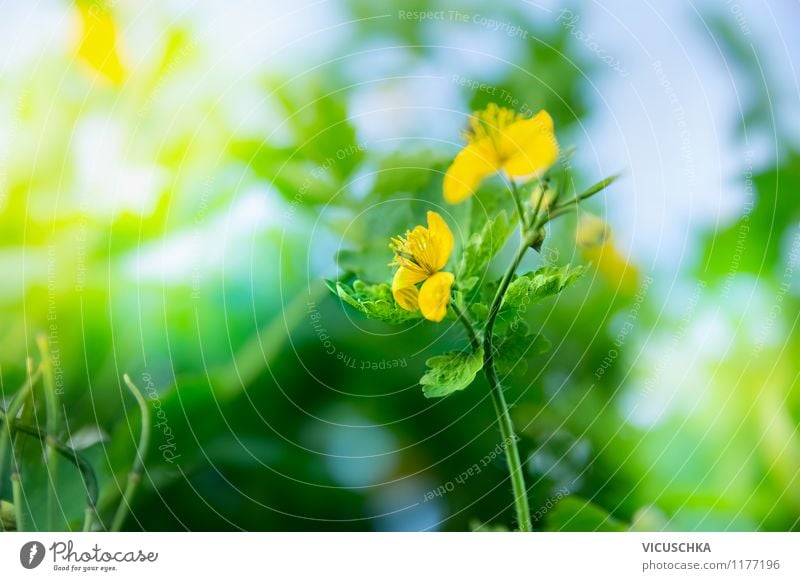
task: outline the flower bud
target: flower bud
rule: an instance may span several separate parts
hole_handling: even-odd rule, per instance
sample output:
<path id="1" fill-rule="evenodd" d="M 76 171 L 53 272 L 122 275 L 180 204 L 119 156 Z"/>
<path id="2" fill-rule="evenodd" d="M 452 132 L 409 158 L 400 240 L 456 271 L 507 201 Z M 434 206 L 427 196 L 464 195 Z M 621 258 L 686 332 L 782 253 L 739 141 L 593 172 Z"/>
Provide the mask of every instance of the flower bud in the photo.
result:
<path id="1" fill-rule="evenodd" d="M 598 216 L 585 212 L 580 214 L 577 228 L 576 241 L 579 246 L 583 248 L 595 248 L 603 245 L 611 238 L 611 230 L 608 224 Z"/>
<path id="2" fill-rule="evenodd" d="M 529 246 L 538 252 L 540 252 L 544 241 L 546 236 L 546 231 L 544 227 L 540 227 L 535 237 Z"/>
<path id="3" fill-rule="evenodd" d="M 546 212 L 553 206 L 556 200 L 557 194 L 556 190 L 550 186 L 549 181 L 536 183 L 532 191 L 530 199 L 530 204 L 534 211 L 539 207 L 539 211 Z"/>

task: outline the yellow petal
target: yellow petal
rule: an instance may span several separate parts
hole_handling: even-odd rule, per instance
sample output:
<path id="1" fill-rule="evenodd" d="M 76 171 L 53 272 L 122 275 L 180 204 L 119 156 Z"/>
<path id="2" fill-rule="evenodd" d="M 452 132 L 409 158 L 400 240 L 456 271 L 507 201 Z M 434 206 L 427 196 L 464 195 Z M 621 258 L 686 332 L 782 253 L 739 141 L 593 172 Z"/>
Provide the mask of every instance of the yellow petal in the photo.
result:
<path id="1" fill-rule="evenodd" d="M 395 274 L 392 283 L 392 292 L 396 302 L 404 309 L 410 311 L 416 311 L 418 307 L 418 298 L 419 292 L 415 285 L 425 279 L 427 274 L 417 269 L 408 267 L 400 267 Z"/>
<path id="2" fill-rule="evenodd" d="M 599 273 L 615 291 L 631 295 L 635 293 L 639 285 L 639 273 L 637 268 L 622 255 L 610 239 L 599 246 L 583 249 L 584 257 L 594 263 Z"/>
<path id="3" fill-rule="evenodd" d="M 456 157 L 446 172 L 443 189 L 445 201 L 452 204 L 458 203 L 466 199 L 474 193 L 483 179 L 499 170 L 499 160 L 494 149 L 487 140 L 482 140 L 466 146 Z"/>
<path id="4" fill-rule="evenodd" d="M 80 5 L 79 9 L 81 24 L 81 35 L 76 55 L 100 74 L 115 84 L 121 84 L 125 73 L 117 48 L 117 34 L 116 27 L 109 8 L 95 3 L 88 5 Z"/>
<path id="5" fill-rule="evenodd" d="M 450 299 L 450 291 L 455 278 L 451 273 L 445 272 L 438 272 L 426 280 L 419 292 L 418 302 L 420 310 L 425 318 L 435 322 L 439 322 L 445 317 Z"/>
<path id="6" fill-rule="evenodd" d="M 430 234 L 434 252 L 433 267 L 434 271 L 438 271 L 445 267 L 449 259 L 454 243 L 454 238 L 452 233 L 444 219 L 435 211 L 427 211 L 428 230 Z"/>
<path id="7" fill-rule="evenodd" d="M 500 155 L 504 161 L 502 168 L 512 177 L 516 177 L 532 175 L 540 175 L 552 166 L 558 158 L 559 148 L 554 132 L 552 119 L 546 111 L 541 111 L 531 118 L 515 122 L 503 132 L 499 146 Z"/>
<path id="8" fill-rule="evenodd" d="M 412 312 L 416 311 L 418 308 L 418 303 L 419 291 L 416 286 L 412 286 L 408 287 L 404 287 L 393 291 L 393 295 L 399 306 L 405 310 Z"/>

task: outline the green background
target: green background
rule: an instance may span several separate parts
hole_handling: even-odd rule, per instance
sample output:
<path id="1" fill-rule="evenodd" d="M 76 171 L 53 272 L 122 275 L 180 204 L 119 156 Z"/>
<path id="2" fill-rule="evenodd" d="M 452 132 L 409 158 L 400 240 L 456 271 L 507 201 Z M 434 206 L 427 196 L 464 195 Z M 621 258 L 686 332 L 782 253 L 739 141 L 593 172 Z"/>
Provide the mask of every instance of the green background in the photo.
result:
<path id="1" fill-rule="evenodd" d="M 562 146 L 577 144 L 575 179 L 586 186 L 622 168 L 629 173 L 590 205 L 610 221 L 635 279 L 621 275 L 618 263 L 594 269 L 566 293 L 536 308 L 528 321 L 554 344 L 546 355 L 525 354 L 506 391 L 520 436 L 536 529 L 554 530 L 796 530 L 800 524 L 800 415 L 797 257 L 800 161 L 783 105 L 792 71 L 775 68 L 753 12 L 749 36 L 731 11 L 700 7 L 675 30 L 679 39 L 693 37 L 686 63 L 718 58 L 735 72 L 740 108 L 720 118 L 712 143 L 693 133 L 692 166 L 717 176 L 716 189 L 701 182 L 691 193 L 696 203 L 665 186 L 661 176 L 686 171 L 632 136 L 626 146 L 654 161 L 651 167 L 603 162 L 600 128 L 626 116 L 603 101 L 609 86 L 635 82 L 611 69 L 577 30 L 594 30 L 589 16 L 566 27 L 556 6 L 544 12 L 522 3 L 352 2 L 292 7 L 141 5 L 127 2 L 81 5 L 113 23 L 117 41 L 97 46 L 116 49 L 124 71 L 121 81 L 110 80 L 107 68 L 75 53 L 82 33 L 78 5 L 63 2 L 16 10 L 17 32 L 7 35 L 0 88 L 0 357 L 4 398 L 24 380 L 26 356 L 36 357 L 35 336 L 47 335 L 62 393 L 61 436 L 79 445 L 98 471 L 104 515 L 113 508 L 133 457 L 139 414 L 120 377 L 128 372 L 150 399 L 156 424 L 143 484 L 126 528 L 137 530 L 468 530 L 481 524 L 512 525 L 511 494 L 484 379 L 445 399 L 425 399 L 418 384 L 427 358 L 464 343 L 463 331 L 449 323 L 391 327 L 367 320 L 326 291 L 323 279 L 354 275 L 377 283 L 390 278 L 388 237 L 422 222 L 426 209 L 439 209 L 451 223 L 493 211 L 480 197 L 460 207 L 443 207 L 441 177 L 458 148 L 469 111 L 508 95 L 516 108 L 550 111 Z M 689 129 L 702 110 L 680 89 L 680 68 L 666 58 L 687 49 L 678 41 L 671 53 L 647 55 L 653 62 L 663 58 L 668 84 L 650 67 L 657 91 L 643 94 L 680 137 L 682 128 L 669 85 L 677 86 Z M 525 262 L 588 263 L 573 244 L 574 220 L 553 227 L 542 256 Z M 59 471 L 60 528 L 79 525 L 82 513 L 81 482 L 66 463 Z M 23 471 L 32 526 L 43 529 L 44 472 L 39 454 L 30 449 Z M 662 220 L 688 226 L 658 243 Z M 36 43 L 14 43 L 20 34 L 37 30 Z M 714 166 L 716 148 L 728 155 L 723 172 Z M 442 10 L 423 21 L 404 12 Z M 665 209 L 637 214 L 657 197 Z M 661 128 L 638 128 L 659 143 Z M 646 38 L 652 19 L 631 33 Z M 663 148 L 681 156 L 673 135 Z"/>

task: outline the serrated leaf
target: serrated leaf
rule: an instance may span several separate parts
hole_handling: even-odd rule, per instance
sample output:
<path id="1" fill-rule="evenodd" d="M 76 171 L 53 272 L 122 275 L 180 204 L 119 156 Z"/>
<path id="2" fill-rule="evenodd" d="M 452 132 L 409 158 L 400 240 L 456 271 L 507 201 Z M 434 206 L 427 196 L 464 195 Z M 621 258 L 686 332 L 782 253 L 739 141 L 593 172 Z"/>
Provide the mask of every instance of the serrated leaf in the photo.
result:
<path id="1" fill-rule="evenodd" d="M 487 268 L 490 261 L 503 247 L 514 227 L 506 212 L 502 209 L 495 218 L 486 222 L 479 232 L 474 232 L 464 246 L 457 272 L 457 280 L 466 281 L 472 278 L 480 279 L 485 277 Z"/>
<path id="2" fill-rule="evenodd" d="M 426 361 L 428 369 L 419 382 L 423 387 L 423 394 L 429 398 L 446 396 L 456 391 L 462 390 L 469 386 L 483 366 L 483 352 L 481 348 L 473 352 L 451 351 L 442 355 L 432 357 Z"/>
<path id="3" fill-rule="evenodd" d="M 345 302 L 370 318 L 391 324 L 399 324 L 420 318 L 420 313 L 407 311 L 399 306 L 395 301 L 392 295 L 390 285 L 385 283 L 373 284 L 371 285 L 357 279 L 351 286 L 340 282 L 326 281 L 327 287 Z"/>
<path id="4" fill-rule="evenodd" d="M 525 373 L 528 367 L 527 358 L 544 353 L 550 349 L 551 343 L 547 338 L 540 334 L 530 333 L 527 324 L 518 320 L 515 325 L 509 325 L 504 334 L 495 337 L 494 344 L 494 360 L 498 373 L 502 375 L 512 374 L 521 375 Z"/>
<path id="5" fill-rule="evenodd" d="M 509 316 L 512 312 L 515 317 L 522 316 L 528 307 L 547 298 L 557 295 L 574 282 L 584 273 L 583 267 L 573 267 L 566 265 L 561 267 L 545 266 L 533 272 L 522 275 L 513 280 L 507 291 L 500 309 L 500 316 Z"/>

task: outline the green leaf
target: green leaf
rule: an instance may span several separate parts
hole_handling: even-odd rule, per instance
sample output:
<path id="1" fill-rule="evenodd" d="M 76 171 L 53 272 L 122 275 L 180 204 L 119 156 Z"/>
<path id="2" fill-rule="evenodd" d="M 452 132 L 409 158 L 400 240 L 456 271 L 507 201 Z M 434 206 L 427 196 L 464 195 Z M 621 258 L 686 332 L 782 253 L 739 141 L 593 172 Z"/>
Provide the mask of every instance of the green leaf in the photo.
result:
<path id="1" fill-rule="evenodd" d="M 386 283 L 373 284 L 371 285 L 357 279 L 350 287 L 342 282 L 326 281 L 328 288 L 345 302 L 370 318 L 392 324 L 400 324 L 421 317 L 420 313 L 407 311 L 397 304 L 392 295 L 390 285 Z"/>
<path id="2" fill-rule="evenodd" d="M 582 498 L 570 496 L 563 499 L 551 510 L 548 516 L 546 530 L 551 531 L 584 532 L 592 531 L 603 532 L 620 532 L 626 530 L 626 526 L 600 507 Z"/>
<path id="3" fill-rule="evenodd" d="M 433 357 L 426 361 L 428 369 L 419 382 L 423 387 L 423 394 L 429 398 L 446 396 L 456 391 L 462 390 L 471 384 L 477 373 L 483 368 L 483 352 L 481 348 L 473 352 L 451 351 L 442 355 Z"/>
<path id="4" fill-rule="evenodd" d="M 497 214 L 495 218 L 486 222 L 479 232 L 474 232 L 464 246 L 462 256 L 457 271 L 457 279 L 463 281 L 473 278 L 477 279 L 472 284 L 485 277 L 488 264 L 504 245 L 513 230 L 514 226 L 504 209 Z M 464 290 L 468 290 L 462 283 Z"/>
<path id="5" fill-rule="evenodd" d="M 583 267 L 573 267 L 566 265 L 561 267 L 545 266 L 533 272 L 522 275 L 513 280 L 509 286 L 500 309 L 500 316 L 507 316 L 512 315 L 516 317 L 522 316 L 528 307 L 545 299 L 558 294 L 578 279 L 584 271 Z"/>
<path id="6" fill-rule="evenodd" d="M 585 190 L 580 194 L 575 197 L 579 200 L 584 200 L 589 198 L 598 193 L 612 184 L 620 177 L 620 174 L 615 174 L 604 179 L 596 183 Z"/>
<path id="7" fill-rule="evenodd" d="M 547 352 L 551 346 L 551 342 L 541 334 L 530 333 L 527 324 L 518 320 L 515 324 L 509 325 L 503 334 L 495 337 L 494 344 L 494 360 L 498 373 L 502 375 L 523 375 L 527 370 L 528 365 L 527 358 Z"/>
<path id="8" fill-rule="evenodd" d="M 470 306 L 470 310 L 476 322 L 480 324 L 480 325 L 484 325 L 488 317 L 489 311 L 489 307 L 485 304 L 476 302 Z"/>

